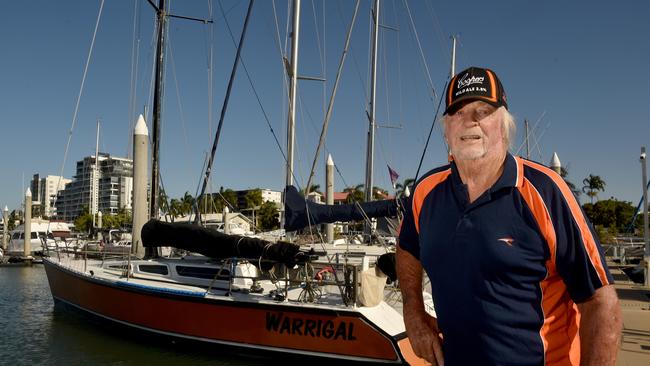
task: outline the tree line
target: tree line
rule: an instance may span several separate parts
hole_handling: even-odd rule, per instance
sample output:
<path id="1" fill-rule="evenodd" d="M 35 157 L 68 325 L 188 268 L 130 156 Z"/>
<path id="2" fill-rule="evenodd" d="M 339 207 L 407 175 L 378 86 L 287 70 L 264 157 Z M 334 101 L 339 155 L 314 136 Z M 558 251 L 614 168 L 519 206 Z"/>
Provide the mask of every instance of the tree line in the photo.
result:
<path id="1" fill-rule="evenodd" d="M 244 196 L 241 205 L 236 191 L 222 188 L 216 193 L 209 193 L 197 198 L 193 197 L 189 192 L 178 198 L 170 198 L 162 192 L 161 197 L 161 209 L 164 214 L 176 217 L 184 216 L 193 213 L 198 209 L 201 214 L 219 213 L 223 212 L 224 207 L 228 207 L 233 211 L 241 211 L 256 217 L 257 228 L 262 231 L 271 230 L 279 228 L 279 219 L 280 208 L 274 202 L 262 202 L 261 188 L 248 191 Z M 619 233 L 625 233 L 628 229 L 637 230 L 641 229 L 642 220 L 636 220 L 633 226 L 629 227 L 635 212 L 636 207 L 627 201 L 620 201 L 613 197 L 605 200 L 598 200 L 598 193 L 605 191 L 606 183 L 600 176 L 591 174 L 582 180 L 582 186 L 578 189 L 575 184 L 568 180 L 568 171 L 563 166 L 560 174 L 576 197 L 584 193 L 591 201 L 582 205 L 583 210 L 596 229 L 601 241 L 606 242 Z M 102 218 L 104 228 L 125 228 L 131 226 L 132 219 L 130 211 L 123 208 L 115 215 L 106 214 Z M 342 192 L 347 193 L 346 203 L 363 202 L 365 198 L 364 184 L 346 187 Z M 92 228 L 92 217 L 87 206 L 74 221 L 75 227 L 78 231 L 87 232 Z M 411 191 L 415 179 L 409 178 L 395 185 L 395 196 L 400 197 L 405 195 L 407 191 Z M 8 219 L 8 229 L 13 231 L 16 220 L 21 220 L 23 216 L 21 210 L 12 210 Z M 383 199 L 388 195 L 388 191 L 379 187 L 373 187 L 373 199 Z M 320 186 L 316 184 L 310 187 L 309 192 L 316 192 L 321 193 Z M 39 213 L 33 211 L 33 215 Z"/>

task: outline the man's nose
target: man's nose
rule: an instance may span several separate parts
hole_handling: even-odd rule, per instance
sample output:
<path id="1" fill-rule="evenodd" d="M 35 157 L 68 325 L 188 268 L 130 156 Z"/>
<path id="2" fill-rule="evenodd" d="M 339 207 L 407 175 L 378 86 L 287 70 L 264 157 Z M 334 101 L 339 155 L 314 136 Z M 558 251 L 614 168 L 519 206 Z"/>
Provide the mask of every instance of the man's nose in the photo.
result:
<path id="1" fill-rule="evenodd" d="M 464 123 L 468 125 L 473 126 L 478 124 L 480 120 L 478 113 L 475 112 L 477 111 L 472 111 L 469 113 L 467 113 L 465 118 L 464 119 Z"/>

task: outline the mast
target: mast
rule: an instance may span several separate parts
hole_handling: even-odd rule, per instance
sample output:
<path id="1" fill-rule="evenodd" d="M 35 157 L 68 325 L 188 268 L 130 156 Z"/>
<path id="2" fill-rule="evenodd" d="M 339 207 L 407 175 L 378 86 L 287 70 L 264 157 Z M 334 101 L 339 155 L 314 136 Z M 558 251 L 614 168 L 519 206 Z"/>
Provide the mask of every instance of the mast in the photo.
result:
<path id="1" fill-rule="evenodd" d="M 296 100 L 298 73 L 298 57 L 299 35 L 300 9 L 300 0 L 293 0 L 292 37 L 292 50 L 289 74 L 290 78 L 289 101 L 289 108 L 287 134 L 287 158 L 286 181 L 286 185 L 293 185 L 294 150 L 295 128 Z"/>
<path id="2" fill-rule="evenodd" d="M 452 36 L 452 48 L 451 63 L 450 74 L 449 79 L 451 80 L 455 75 L 456 54 L 456 42 L 457 44 L 456 36 Z"/>
<path id="3" fill-rule="evenodd" d="M 369 124 L 366 163 L 365 192 L 365 201 L 368 202 L 372 201 L 373 178 L 374 150 L 375 130 L 376 128 L 375 119 L 376 83 L 376 70 L 378 47 L 379 15 L 379 0 L 375 0 L 374 2 L 373 21 L 374 21 L 372 47 L 370 93 L 369 110 L 368 112 Z"/>
<path id="4" fill-rule="evenodd" d="M 150 204 L 150 218 L 155 219 L 159 219 L 159 204 L 158 200 L 160 173 L 159 154 L 161 121 L 163 86 L 164 64 L 165 38 L 165 31 L 167 22 L 165 8 L 165 0 L 159 0 L 157 11 L 158 32 L 157 39 L 154 91 L 153 109 L 152 154 L 152 173 L 150 189 L 151 189 Z"/>
<path id="5" fill-rule="evenodd" d="M 642 168 L 642 173 L 643 205 L 643 227 L 644 249 L 645 273 L 645 286 L 650 286 L 650 248 L 649 231 L 648 227 L 649 223 L 648 212 L 648 204 L 647 181 L 647 165 L 646 161 L 647 157 L 646 152 L 646 147 L 642 145 L 641 149 L 640 160 Z"/>

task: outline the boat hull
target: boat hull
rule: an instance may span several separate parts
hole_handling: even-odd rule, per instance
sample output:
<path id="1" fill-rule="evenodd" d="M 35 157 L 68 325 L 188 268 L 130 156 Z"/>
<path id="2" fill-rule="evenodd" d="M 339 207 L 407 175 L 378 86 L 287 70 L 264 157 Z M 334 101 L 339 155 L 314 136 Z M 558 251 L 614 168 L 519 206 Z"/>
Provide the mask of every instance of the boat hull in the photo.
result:
<path id="1" fill-rule="evenodd" d="M 252 348 L 269 351 L 364 362 L 389 363 L 405 363 L 404 357 L 400 348 L 407 339 L 402 335 L 395 337 L 390 336 L 366 319 L 358 311 L 341 311 L 303 306 L 294 306 L 285 303 L 271 304 L 236 301 L 231 298 L 216 299 L 185 291 L 163 291 L 143 286 L 132 286 L 125 281 L 111 282 L 73 271 L 51 260 L 45 260 L 45 268 L 54 299 L 114 322 L 163 335 L 210 343 Z"/>

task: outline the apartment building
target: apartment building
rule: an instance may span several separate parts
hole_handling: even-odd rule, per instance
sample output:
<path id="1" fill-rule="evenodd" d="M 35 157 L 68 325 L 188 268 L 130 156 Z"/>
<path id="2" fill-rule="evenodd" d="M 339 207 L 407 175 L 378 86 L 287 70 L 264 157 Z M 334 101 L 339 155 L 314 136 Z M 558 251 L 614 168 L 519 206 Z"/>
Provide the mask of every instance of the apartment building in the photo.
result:
<path id="1" fill-rule="evenodd" d="M 90 213 L 101 211 L 104 215 L 117 214 L 120 209 L 124 208 L 128 210 L 132 210 L 133 170 L 133 160 L 117 157 L 104 153 L 99 153 L 97 158 L 93 155 L 86 157 L 76 163 L 76 173 L 73 180 L 59 193 L 56 203 L 56 218 L 63 220 L 72 220 L 82 214 L 84 208 L 88 207 Z"/>
<path id="2" fill-rule="evenodd" d="M 30 189 L 32 193 L 32 200 L 34 201 L 32 205 L 34 212 L 37 212 L 39 216 L 48 217 L 56 216 L 56 207 L 54 206 L 54 202 L 58 193 L 64 189 L 66 184 L 72 182 L 72 180 L 59 176 L 49 175 L 42 177 L 38 174 L 34 174 L 30 184 Z"/>

